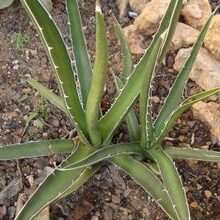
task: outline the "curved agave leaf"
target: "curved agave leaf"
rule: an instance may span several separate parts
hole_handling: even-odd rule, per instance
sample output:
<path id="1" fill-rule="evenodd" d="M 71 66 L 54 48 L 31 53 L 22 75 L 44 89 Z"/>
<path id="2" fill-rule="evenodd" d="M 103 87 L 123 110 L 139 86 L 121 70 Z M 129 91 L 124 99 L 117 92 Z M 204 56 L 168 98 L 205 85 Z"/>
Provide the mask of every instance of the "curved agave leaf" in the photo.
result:
<path id="1" fill-rule="evenodd" d="M 141 136 L 141 141 L 140 143 L 142 147 L 144 147 L 148 146 L 152 138 L 153 134 L 153 130 L 150 101 L 151 91 L 151 85 L 153 76 L 158 60 L 159 55 L 159 51 L 161 48 L 162 39 L 160 37 L 159 39 L 155 45 L 155 49 L 154 54 L 152 52 L 152 56 L 150 56 L 148 61 L 149 65 L 146 71 L 147 72 L 146 76 L 143 80 L 143 83 L 141 88 L 140 97 L 140 104 L 139 102 L 140 108 L 140 116 Z"/>
<path id="2" fill-rule="evenodd" d="M 160 54 L 159 63 L 161 63 L 165 57 L 168 49 L 172 40 L 173 36 L 175 32 L 177 22 L 178 22 L 181 9 L 182 8 L 183 0 L 177 0 L 176 3 L 175 9 L 173 11 L 170 21 L 169 26 L 166 32 L 165 33 L 165 37 L 164 37 L 162 49 Z"/>
<path id="3" fill-rule="evenodd" d="M 137 117 L 136 116 L 134 109 L 131 109 L 129 113 L 126 115 L 125 120 L 125 121 L 127 125 L 129 136 L 132 141 L 139 141 L 140 139 L 140 129 Z M 123 84 L 120 78 L 114 74 L 113 75 L 117 91 L 117 93 L 120 93 L 120 89 L 122 89 L 123 85 Z"/>
<path id="4" fill-rule="evenodd" d="M 138 161 L 129 156 L 120 156 L 112 158 L 111 157 L 110 161 L 121 167 L 127 174 L 131 176 L 131 178 L 135 181 L 151 196 L 155 199 L 155 200 L 168 215 L 173 219 L 177 219 L 177 217 L 167 193 L 164 186 L 156 175 L 151 172 L 151 170 Z"/>
<path id="5" fill-rule="evenodd" d="M 220 162 L 220 152 L 208 150 L 199 149 L 195 148 L 185 148 L 169 147 L 165 147 L 164 151 L 171 157 L 174 159 L 190 160 L 194 160 L 212 162 Z"/>
<path id="6" fill-rule="evenodd" d="M 77 74 L 78 75 L 81 89 L 82 100 L 85 110 L 89 91 L 92 75 L 92 70 L 89 57 L 87 52 L 85 39 L 82 28 L 82 22 L 77 0 L 67 0 L 67 9 L 69 20 L 71 33 L 73 49 L 76 64 Z"/>
<path id="7" fill-rule="evenodd" d="M 168 194 L 172 203 L 174 210 L 175 210 L 179 220 L 189 220 L 190 216 L 189 209 L 185 192 L 181 179 L 173 162 L 171 158 L 161 149 L 157 149 L 153 150 L 147 150 L 147 152 L 157 163 L 160 170 L 164 185 L 165 185 Z"/>
<path id="8" fill-rule="evenodd" d="M 101 120 L 100 123 L 100 129 L 102 133 L 104 140 L 104 144 L 108 143 L 109 140 L 114 131 L 121 122 L 126 114 L 128 113 L 130 109 L 137 97 L 140 92 L 142 84 L 142 80 L 146 75 L 146 70 L 149 64 L 148 61 L 155 47 L 154 47 L 158 40 L 160 36 L 167 28 L 169 24 L 169 20 L 175 7 L 176 0 L 171 0 L 168 9 L 166 13 L 156 34 L 155 34 L 151 44 L 146 51 L 144 55 L 127 80 L 126 84 L 115 102 L 109 110 Z"/>
<path id="9" fill-rule="evenodd" d="M 66 110 L 64 101 L 58 96 L 46 87 L 44 86 L 40 83 L 33 79 L 30 79 L 29 81 L 28 79 L 28 83 L 35 89 L 45 98 L 55 106 L 61 110 L 65 113 L 68 114 L 67 110 Z"/>
<path id="10" fill-rule="evenodd" d="M 182 103 L 179 106 L 179 107 L 172 112 L 165 122 L 163 126 L 161 126 L 159 135 L 157 137 L 156 141 L 151 146 L 156 145 L 162 141 L 169 131 L 181 114 L 189 108 L 195 103 L 202 100 L 207 98 L 220 92 L 220 88 L 216 88 L 211 90 L 202 92 L 192 96 L 187 99 Z"/>
<path id="11" fill-rule="evenodd" d="M 25 143 L 20 144 L 16 144 L 8 146 L 1 146 L 0 149 L 0 161 L 3 160 L 11 160 L 18 159 L 31 158 L 38 157 L 47 156 L 55 154 L 60 154 L 69 153 L 74 150 L 75 146 L 72 140 L 49 140 L 47 141 L 41 141 Z"/>
<path id="12" fill-rule="evenodd" d="M 99 128 L 100 104 L 104 89 L 106 78 L 107 73 L 108 55 L 108 49 L 106 32 L 105 27 L 104 17 L 101 11 L 100 5 L 99 5 L 97 0 L 96 9 L 96 50 L 95 61 L 92 80 L 87 103 L 86 110 L 86 117 L 87 125 L 92 142 L 95 146 L 99 146 L 101 144 L 102 140 L 101 133 L 99 130 Z"/>
<path id="13" fill-rule="evenodd" d="M 176 79 L 162 107 L 154 124 L 155 126 L 155 136 L 157 137 L 161 130 L 161 128 L 164 124 L 171 112 L 173 112 L 178 105 L 182 96 L 183 91 L 188 79 L 190 73 L 197 56 L 204 39 L 209 27 L 212 18 L 214 14 L 211 14 L 211 15 L 204 26 L 195 44 L 194 45 L 190 55 L 183 66 Z"/>
<path id="14" fill-rule="evenodd" d="M 120 42 L 121 49 L 122 55 L 123 66 L 122 71 L 122 79 L 123 85 L 126 81 L 126 78 L 132 73 L 133 69 L 133 65 L 132 56 L 129 44 L 127 39 L 122 28 L 118 22 L 114 15 L 113 16 L 115 24 L 115 31 L 118 38 Z"/>
<path id="15" fill-rule="evenodd" d="M 62 171 L 55 169 L 52 174 L 50 174 L 29 199 L 15 219 L 17 220 L 32 219 L 45 207 L 47 206 L 53 201 L 57 199 L 67 192 L 70 188 L 74 188 L 75 181 L 80 187 L 79 181 L 82 179 L 78 179 L 82 176 L 85 169 L 81 169 L 66 171 Z M 93 152 L 92 148 L 81 146 L 79 146 L 76 151 L 72 153 L 68 159 L 62 163 L 61 167 L 66 166 L 70 163 L 71 164 L 87 156 Z M 84 177 L 85 180 L 88 179 Z"/>
<path id="16" fill-rule="evenodd" d="M 104 147 L 93 152 L 93 153 L 79 161 L 75 162 L 77 163 L 70 164 L 60 169 L 63 170 L 68 170 L 82 168 L 87 167 L 102 161 L 105 160 L 106 160 L 119 155 L 129 155 L 134 154 L 139 155 L 143 155 L 143 151 L 137 143 L 132 144 L 126 143 L 122 144 L 112 145 L 105 147 Z"/>
<path id="17" fill-rule="evenodd" d="M 101 164 L 99 163 L 100 164 L 96 164 L 91 167 L 89 167 L 85 168 L 78 178 L 74 181 L 74 184 L 73 184 L 67 188 L 67 190 L 63 193 L 62 194 L 59 198 L 63 198 L 67 196 L 78 189 L 79 188 L 86 182 L 101 168 Z"/>
<path id="18" fill-rule="evenodd" d="M 24 7 L 29 14 L 36 27 L 41 38 L 45 46 L 45 48 L 49 57 L 57 79 L 60 88 L 61 94 L 65 102 L 65 106 L 69 114 L 70 118 L 74 124 L 84 142 L 88 144 L 87 137 L 88 139 L 88 132 L 87 132 L 85 115 L 80 102 L 76 86 L 74 77 L 74 73 L 71 66 L 71 61 L 69 56 L 64 42 L 55 24 L 52 19 L 50 14 L 46 10 L 40 2 L 31 0 L 21 0 Z"/>

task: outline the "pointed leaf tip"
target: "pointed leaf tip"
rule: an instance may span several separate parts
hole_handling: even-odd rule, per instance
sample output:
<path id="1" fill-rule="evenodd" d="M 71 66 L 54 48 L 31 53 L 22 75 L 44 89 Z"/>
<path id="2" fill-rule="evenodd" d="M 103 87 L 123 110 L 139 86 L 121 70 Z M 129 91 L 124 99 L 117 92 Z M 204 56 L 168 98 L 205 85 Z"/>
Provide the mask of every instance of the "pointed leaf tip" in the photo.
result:
<path id="1" fill-rule="evenodd" d="M 102 14 L 101 6 L 100 1 L 101 0 L 96 0 L 96 12 L 98 12 Z"/>

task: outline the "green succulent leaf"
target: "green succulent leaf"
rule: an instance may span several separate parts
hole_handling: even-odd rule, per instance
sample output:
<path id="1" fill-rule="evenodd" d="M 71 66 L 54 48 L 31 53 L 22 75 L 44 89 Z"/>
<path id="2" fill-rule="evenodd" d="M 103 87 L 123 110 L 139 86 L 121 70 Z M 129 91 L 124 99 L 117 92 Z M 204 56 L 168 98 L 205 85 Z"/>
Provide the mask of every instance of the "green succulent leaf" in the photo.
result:
<path id="1" fill-rule="evenodd" d="M 137 117 L 136 116 L 134 109 L 131 109 L 127 115 L 126 114 L 125 121 L 127 125 L 129 136 L 132 141 L 139 141 L 140 139 L 140 129 Z M 117 76 L 114 73 L 113 75 L 117 91 L 118 95 L 120 92 L 120 91 L 123 87 L 123 83 L 121 79 Z"/>
<path id="2" fill-rule="evenodd" d="M 177 0 L 176 2 L 175 9 L 174 9 L 171 17 L 170 20 L 169 26 L 167 30 L 164 34 L 166 36 L 164 36 L 162 49 L 160 55 L 159 62 L 157 63 L 161 63 L 165 57 L 171 42 L 176 29 L 177 21 L 178 23 L 180 13 L 181 11 L 183 0 Z"/>
<path id="3" fill-rule="evenodd" d="M 74 169 L 83 168 L 95 164 L 104 160 L 106 160 L 119 155 L 131 155 L 133 154 L 138 155 L 142 155 L 143 154 L 143 150 L 140 148 L 139 144 L 135 143 L 133 144 L 129 143 L 126 143 L 122 144 L 118 144 L 112 145 L 99 149 L 88 156 L 77 162 L 73 164 L 70 164 L 63 168 L 61 169 L 64 170 Z"/>
<path id="4" fill-rule="evenodd" d="M 153 145 L 156 145 L 162 141 L 163 139 L 167 134 L 181 114 L 191 107 L 194 104 L 199 101 L 203 100 L 220 92 L 220 88 L 216 88 L 208 91 L 204 91 L 190 97 L 180 104 L 179 107 L 174 110 L 169 116 L 165 122 L 165 123 L 162 127 L 161 125 L 160 132 L 162 132 L 158 134 L 156 141 Z"/>
<path id="5" fill-rule="evenodd" d="M 189 208 L 188 205 L 184 188 L 180 177 L 174 164 L 172 160 L 161 148 L 153 150 L 148 150 L 147 152 L 157 163 L 161 173 L 162 179 L 172 203 L 174 210 L 175 210 L 179 220 L 189 220 L 190 218 Z"/>
<path id="6" fill-rule="evenodd" d="M 168 215 L 173 219 L 177 219 L 176 214 L 171 203 L 171 201 L 164 186 L 156 175 L 147 167 L 140 162 L 136 160 L 129 156 L 116 156 L 118 157 L 111 158 L 110 161 L 121 167 L 125 172 L 129 175 L 151 196 L 155 199 L 155 200 Z"/>
<path id="7" fill-rule="evenodd" d="M 63 198 L 67 196 L 75 191 L 79 188 L 91 178 L 101 167 L 101 166 L 100 162 L 99 164 L 96 164 L 91 167 L 86 167 L 80 175 L 74 182 L 71 186 L 70 185 L 64 193 L 62 193 L 62 195 L 58 198 Z"/>
<path id="8" fill-rule="evenodd" d="M 86 105 L 88 96 L 91 82 L 92 74 L 92 70 L 89 57 L 87 51 L 85 39 L 84 34 L 82 28 L 82 22 L 80 13 L 77 0 L 67 0 L 67 8 L 70 26 L 72 42 L 74 55 L 76 64 L 77 74 L 78 75 L 81 89 L 82 101 L 85 109 Z"/>
<path id="9" fill-rule="evenodd" d="M 208 150 L 206 150 L 195 148 L 190 148 L 192 147 L 186 148 L 169 147 L 165 147 L 164 151 L 171 157 L 174 159 L 189 160 L 194 160 L 212 162 L 220 162 L 220 152 Z"/>
<path id="10" fill-rule="evenodd" d="M 132 73 L 133 69 L 133 65 L 132 56 L 129 44 L 127 39 L 121 26 L 118 22 L 116 18 L 114 16 L 115 27 L 115 31 L 118 38 L 119 39 L 121 48 L 123 64 L 122 75 L 121 74 L 123 85 L 126 81 L 126 78 Z"/>
<path id="11" fill-rule="evenodd" d="M 28 79 L 28 83 L 35 89 L 45 98 L 52 104 L 61 110 L 65 113 L 68 114 L 67 110 L 66 110 L 64 101 L 58 96 L 55 94 L 50 90 L 46 87 L 44 86 L 40 83 L 33 79 L 30 79 L 29 81 Z"/>
<path id="12" fill-rule="evenodd" d="M 157 63 L 159 55 L 159 51 L 161 48 L 162 39 L 160 37 L 155 45 L 155 48 L 152 53 L 152 56 L 150 56 L 148 61 L 149 63 L 148 67 L 146 69 L 147 74 L 143 80 L 143 83 L 141 88 L 140 97 L 140 116 L 141 136 L 141 141 L 140 143 L 142 147 L 148 146 L 150 141 L 151 141 L 153 134 L 153 130 L 151 110 L 150 95 L 151 97 L 151 85 L 153 76 Z"/>
<path id="13" fill-rule="evenodd" d="M 1 146 L 0 149 L 0 161 L 3 160 L 11 160 L 18 159 L 31 158 L 38 157 L 47 156 L 55 154 L 62 154 L 69 153 L 75 149 L 75 148 L 74 144 L 72 140 L 49 140 L 47 141 L 39 141 L 26 143 L 10 145 L 11 146 Z"/>
<path id="14" fill-rule="evenodd" d="M 48 205 L 53 201 L 61 197 L 71 189 L 77 188 L 76 186 L 81 186 L 83 184 L 83 180 L 87 181 L 87 177 L 85 176 L 81 179 L 82 176 L 87 168 L 83 169 L 79 169 L 66 171 L 62 171 L 55 169 L 44 181 L 38 188 L 30 198 L 18 214 L 15 220 L 33 219 L 42 209 Z M 79 146 L 70 156 L 67 160 L 62 163 L 61 167 L 63 167 L 73 163 L 87 156 L 93 152 L 92 148 L 81 146 Z"/>
<path id="15" fill-rule="evenodd" d="M 197 56 L 204 39 L 209 27 L 213 14 L 212 14 L 207 21 L 202 30 L 195 44 L 194 45 L 190 55 L 183 66 L 183 67 L 179 73 L 163 105 L 161 111 L 160 111 L 156 120 L 154 124 L 155 126 L 155 136 L 157 137 L 166 121 L 168 116 L 177 108 L 182 96 L 183 91 L 188 79 L 190 73 Z"/>
<path id="16" fill-rule="evenodd" d="M 99 130 L 100 103 L 104 90 L 104 88 L 106 80 L 107 71 L 108 57 L 108 49 L 106 31 L 105 26 L 104 17 L 101 11 L 100 5 L 97 2 L 96 9 L 96 55 L 92 80 L 87 103 L 86 110 L 86 119 L 89 132 L 91 140 L 95 146 L 99 146 L 101 144 L 102 140 L 101 133 Z"/>
<path id="17" fill-rule="evenodd" d="M 47 11 L 40 2 L 31 0 L 22 0 L 21 2 L 33 21 L 44 44 L 47 53 L 49 57 L 57 79 L 58 84 L 60 88 L 61 94 L 65 102 L 65 106 L 69 114 L 71 120 L 74 124 L 84 142 L 88 143 L 88 134 L 86 126 L 86 120 L 85 115 L 80 102 L 76 86 L 74 77 L 74 73 L 72 69 L 70 57 L 69 56 L 64 42 L 61 35 L 52 19 L 51 15 Z"/>
<path id="18" fill-rule="evenodd" d="M 108 142 L 112 135 L 115 130 L 121 122 L 126 114 L 128 113 L 131 107 L 134 103 L 136 99 L 140 92 L 143 83 L 142 79 L 146 77 L 146 71 L 148 67 L 149 63 L 148 61 L 150 56 L 152 56 L 152 52 L 157 49 L 155 49 L 155 45 L 158 41 L 161 35 L 167 28 L 169 24 L 169 20 L 175 7 L 176 0 L 171 0 L 167 11 L 161 23 L 161 24 L 150 45 L 146 51 L 143 57 L 137 65 L 128 79 L 120 94 L 112 106 L 102 119 L 101 118 L 100 125 L 100 129 L 102 133 L 104 140 L 104 144 Z"/>

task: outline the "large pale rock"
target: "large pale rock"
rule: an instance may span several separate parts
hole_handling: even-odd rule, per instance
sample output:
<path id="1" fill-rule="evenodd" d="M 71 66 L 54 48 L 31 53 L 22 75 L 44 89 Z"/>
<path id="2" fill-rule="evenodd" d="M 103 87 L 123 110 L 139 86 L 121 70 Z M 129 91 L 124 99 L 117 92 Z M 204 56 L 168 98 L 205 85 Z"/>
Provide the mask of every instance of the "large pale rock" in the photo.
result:
<path id="1" fill-rule="evenodd" d="M 213 19 L 208 32 L 204 42 L 205 47 L 218 59 L 220 60 L 220 15 L 215 15 L 213 18 Z"/>
<path id="2" fill-rule="evenodd" d="M 129 0 L 116 0 L 116 4 L 117 4 L 119 10 L 119 14 L 120 18 L 124 17 L 126 15 L 128 3 L 129 3 Z"/>
<path id="3" fill-rule="evenodd" d="M 211 132 L 220 142 L 220 105 L 214 102 L 205 103 L 205 102 L 200 101 L 192 106 L 192 109 L 194 116 L 195 117 L 206 123 L 210 126 L 211 130 Z"/>
<path id="4" fill-rule="evenodd" d="M 168 7 L 170 0 L 151 0 L 145 7 L 141 14 L 135 19 L 134 24 L 136 27 L 137 33 L 142 34 L 145 36 L 148 36 L 154 34 L 159 26 L 160 22 L 164 15 Z"/>
<path id="5" fill-rule="evenodd" d="M 182 14 L 184 17 L 186 21 L 186 23 L 193 27 L 200 30 L 205 23 L 211 13 L 211 7 L 208 0 L 188 0 L 186 4 L 183 6 L 182 10 Z"/>
<path id="6" fill-rule="evenodd" d="M 144 39 L 144 37 L 136 32 L 136 27 L 133 25 L 129 25 L 131 26 L 128 26 L 123 29 L 126 36 L 127 36 L 131 51 L 134 54 L 143 54 L 145 50 L 143 49 L 142 44 L 142 43 Z"/>
<path id="7" fill-rule="evenodd" d="M 210 88 L 220 87 L 220 62 L 211 56 L 208 51 L 204 48 L 201 48 L 201 49 L 198 55 L 195 63 L 192 69 L 190 76 L 191 79 L 196 82 L 199 86 L 205 90 L 212 89 Z M 187 48 L 189 49 L 181 49 L 178 53 L 175 59 L 174 69 L 178 71 L 179 71 L 190 53 L 192 48 Z"/>
<path id="8" fill-rule="evenodd" d="M 194 44 L 195 43 L 197 38 L 198 38 L 199 32 L 197 29 L 190 27 L 190 26 L 180 22 L 177 23 L 177 24 L 175 33 L 172 40 L 172 44 L 171 46 L 172 50 L 177 50 L 183 48 L 183 47 L 186 48 Z"/>
<path id="9" fill-rule="evenodd" d="M 138 14 L 142 12 L 142 10 L 145 8 L 146 4 L 151 0 L 129 0 L 129 4 L 131 9 L 132 10 L 138 13 Z"/>

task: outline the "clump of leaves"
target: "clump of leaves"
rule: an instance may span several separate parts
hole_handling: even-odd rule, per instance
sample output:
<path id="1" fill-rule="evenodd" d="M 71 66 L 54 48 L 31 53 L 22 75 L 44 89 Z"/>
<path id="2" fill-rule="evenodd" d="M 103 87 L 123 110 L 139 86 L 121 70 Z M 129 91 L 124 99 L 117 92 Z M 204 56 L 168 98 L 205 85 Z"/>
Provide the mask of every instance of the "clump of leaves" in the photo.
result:
<path id="1" fill-rule="evenodd" d="M 13 42 L 15 43 L 15 47 L 17 51 L 21 51 L 23 50 L 26 43 L 30 40 L 30 36 L 29 35 L 25 33 L 19 32 L 18 33 L 14 32 L 11 36 L 12 43 Z"/>
<path id="2" fill-rule="evenodd" d="M 194 103 L 220 92 L 220 88 L 213 89 L 192 96 L 181 102 L 182 94 L 191 70 L 210 24 L 213 13 L 203 28 L 193 48 L 191 53 L 177 77 L 160 111 L 155 120 L 152 118 L 150 101 L 152 80 L 155 69 L 164 58 L 176 27 L 182 4 L 182 0 L 171 0 L 169 6 L 157 32 L 154 36 L 150 45 L 137 65 L 133 67 L 130 51 L 125 36 L 119 24 L 115 21 L 116 31 L 119 38 L 123 55 L 123 69 L 121 77 L 115 76 L 115 80 L 118 91 L 118 97 L 105 115 L 101 115 L 100 103 L 107 77 L 108 49 L 104 18 L 98 0 L 96 4 L 96 47 L 95 62 L 93 68 L 91 66 L 82 29 L 82 25 L 77 0 L 67 0 L 67 7 L 76 66 L 76 73 L 73 72 L 70 59 L 64 42 L 52 18 L 38 0 L 21 0 L 26 10 L 32 19 L 43 42 L 53 67 L 59 85 L 61 97 L 59 97 L 42 85 L 34 80 L 28 82 L 53 104 L 67 114 L 78 133 L 81 142 L 77 144 L 72 140 L 52 140 L 35 142 L 0 148 L 0 160 L 4 160 L 45 156 L 58 153 L 69 153 L 68 157 L 45 180 L 27 202 L 16 218 L 20 220 L 27 219 L 33 219 L 36 214 L 46 206 L 55 200 L 66 196 L 76 190 L 90 178 L 101 166 L 103 161 L 107 160 L 119 166 L 126 172 L 144 189 L 148 192 L 168 215 L 171 219 L 189 220 L 190 216 L 188 205 L 184 188 L 173 159 L 185 159 L 211 161 L 220 161 L 220 153 L 218 152 L 188 148 L 166 147 L 161 144 L 164 138 L 178 117 Z M 130 136 L 131 142 L 111 145 L 112 136 L 122 121 L 126 121 Z M 132 108 L 139 97 L 139 121 Z M 76 85 L 75 74 L 77 74 L 80 85 L 80 89 Z M 155 165 L 158 165 L 159 172 L 155 172 Z"/>

